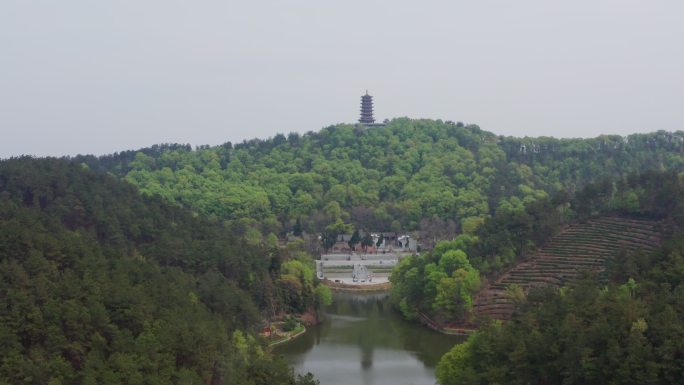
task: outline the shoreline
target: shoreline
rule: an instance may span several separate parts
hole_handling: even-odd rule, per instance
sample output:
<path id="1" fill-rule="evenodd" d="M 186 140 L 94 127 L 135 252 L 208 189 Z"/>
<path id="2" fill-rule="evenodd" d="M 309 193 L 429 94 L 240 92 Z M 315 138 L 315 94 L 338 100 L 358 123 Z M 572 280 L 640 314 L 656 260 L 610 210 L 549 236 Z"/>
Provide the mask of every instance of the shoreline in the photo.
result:
<path id="1" fill-rule="evenodd" d="M 302 329 L 296 333 L 295 334 L 291 334 L 289 335 L 285 338 L 278 340 L 272 342 L 267 345 L 268 348 L 272 348 L 276 346 L 284 343 L 289 342 L 300 336 L 304 334 L 307 330 L 306 326 L 302 325 Z"/>
<path id="2" fill-rule="evenodd" d="M 419 322 L 424 326 L 432 330 L 446 335 L 461 336 L 468 336 L 474 333 L 478 330 L 477 328 L 465 327 L 449 327 L 442 324 L 434 321 L 424 314 L 419 312 L 418 317 Z"/>
<path id="3" fill-rule="evenodd" d="M 335 291 L 344 292 L 382 292 L 389 291 L 392 283 L 388 282 L 376 284 L 356 285 L 334 282 L 328 279 L 325 279 L 320 282 L 325 285 L 331 289 Z"/>
<path id="4" fill-rule="evenodd" d="M 314 326 L 319 324 L 324 321 L 318 314 L 315 310 L 310 309 L 304 313 L 298 314 L 288 314 L 284 315 L 297 318 L 300 322 L 301 329 L 296 329 L 290 332 L 286 332 L 285 331 L 286 335 L 282 335 L 282 338 L 274 341 L 268 342 L 266 346 L 270 349 L 275 346 L 291 341 L 297 338 L 306 333 L 308 326 Z M 282 320 L 283 315 L 281 315 Z"/>

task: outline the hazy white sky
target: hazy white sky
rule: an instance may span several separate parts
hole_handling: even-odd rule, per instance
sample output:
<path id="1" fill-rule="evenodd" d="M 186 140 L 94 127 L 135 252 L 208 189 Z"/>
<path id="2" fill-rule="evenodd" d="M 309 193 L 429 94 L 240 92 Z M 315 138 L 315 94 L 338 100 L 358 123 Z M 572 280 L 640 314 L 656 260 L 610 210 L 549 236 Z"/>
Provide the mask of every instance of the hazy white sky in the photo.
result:
<path id="1" fill-rule="evenodd" d="M 0 5 L 0 158 L 21 154 L 50 155 L 101 154 L 166 142 L 216 144 L 295 131 L 304 132 L 339 122 L 353 122 L 358 119 L 359 97 L 367 88 L 375 98 L 377 120 L 403 116 L 465 121 L 501 135 L 587 136 L 684 129 L 684 0 L 473 0 L 469 1 L 327 0 L 230 1 L 120 0 L 1 0 Z"/>

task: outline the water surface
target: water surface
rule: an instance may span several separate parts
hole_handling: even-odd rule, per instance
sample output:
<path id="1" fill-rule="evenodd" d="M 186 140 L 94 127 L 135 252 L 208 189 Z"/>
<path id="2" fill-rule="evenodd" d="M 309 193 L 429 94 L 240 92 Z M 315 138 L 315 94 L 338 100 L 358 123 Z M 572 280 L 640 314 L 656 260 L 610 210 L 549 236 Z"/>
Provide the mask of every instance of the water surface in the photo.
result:
<path id="1" fill-rule="evenodd" d="M 405 321 L 390 306 L 387 300 L 387 294 L 361 294 L 339 293 L 334 295 L 333 304 L 326 309 L 326 321 L 317 326 L 310 327 L 304 335 L 286 344 L 277 347 L 275 353 L 284 355 L 297 373 L 312 372 L 322 385 L 349 385 L 353 384 L 370 385 L 431 385 L 435 383 L 435 367 L 440 357 L 462 338 L 447 336 L 432 331 L 418 324 Z"/>

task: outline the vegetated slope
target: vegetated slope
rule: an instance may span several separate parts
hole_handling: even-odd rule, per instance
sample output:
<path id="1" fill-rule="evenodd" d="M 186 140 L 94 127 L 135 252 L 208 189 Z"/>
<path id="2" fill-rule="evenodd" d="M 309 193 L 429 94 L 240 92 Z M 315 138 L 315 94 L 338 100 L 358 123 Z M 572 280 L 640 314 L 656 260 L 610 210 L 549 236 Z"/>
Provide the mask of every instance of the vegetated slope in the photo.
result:
<path id="1" fill-rule="evenodd" d="M 510 289 L 516 286 L 524 290 L 537 286 L 564 286 L 576 279 L 584 272 L 601 272 L 614 257 L 620 253 L 627 253 L 640 251 L 651 252 L 659 247 L 661 235 L 657 221 L 631 219 L 614 217 L 601 217 L 570 226 L 551 239 L 550 242 L 529 259 L 518 264 L 481 290 L 474 300 L 474 310 L 478 318 L 489 317 L 496 319 L 508 319 L 515 308 L 515 292 Z"/>
<path id="2" fill-rule="evenodd" d="M 451 241 L 442 241 L 432 250 L 415 257 L 406 258 L 392 271 L 392 303 L 408 318 L 415 318 L 422 313 L 438 323 L 463 325 L 473 322 L 474 298 L 481 288 L 480 282 L 485 281 L 495 282 L 513 267 L 532 258 L 545 246 L 549 247 L 552 238 L 574 223 L 583 223 L 595 218 L 604 217 L 639 218 L 643 220 L 663 221 L 663 228 L 671 228 L 672 215 L 678 208 L 678 202 L 672 199 L 680 192 L 678 173 L 648 172 L 614 180 L 606 180 L 587 186 L 576 194 L 562 193 L 529 203 L 519 210 L 499 210 L 473 232 L 464 232 Z M 584 261 L 584 265 L 605 258 L 602 249 L 588 244 L 582 249 L 576 249 L 578 240 L 572 240 L 570 236 L 575 229 L 569 229 L 567 235 L 571 242 L 560 243 L 552 252 L 560 256 L 549 264 L 559 264 L 558 259 L 566 259 L 570 246 L 572 253 L 592 251 L 589 261 Z M 632 241 L 623 237 L 621 233 L 625 229 L 613 229 L 616 238 L 623 239 L 628 249 Z M 594 239 L 604 233 L 606 229 L 597 228 L 584 237 Z M 550 279 L 559 284 L 560 274 L 553 275 L 554 279 L 544 273 L 534 280 Z M 524 298 L 521 286 L 509 293 L 516 299 Z M 572 261 L 573 269 L 583 267 L 577 262 Z M 570 276 L 576 273 L 563 270 L 564 275 Z M 509 301 L 495 297 L 500 303 Z"/>
<path id="3" fill-rule="evenodd" d="M 518 305 L 508 322 L 495 321 L 482 323 L 477 332 L 443 356 L 436 370 L 437 380 L 440 385 L 492 384 L 602 385 L 606 384 L 639 385 L 684 384 L 684 368 L 681 361 L 684 356 L 684 174 L 664 173 L 635 177 L 611 195 L 610 190 L 593 188 L 580 195 L 581 201 L 575 204 L 578 214 L 590 208 L 600 213 L 653 219 L 663 224 L 662 246 L 651 252 L 623 252 L 598 279 L 590 274 L 562 288 L 551 285 L 530 288 L 526 295 L 517 297 Z M 654 235 L 648 225 L 608 218 L 600 220 L 598 230 L 605 232 L 605 227 L 623 226 L 632 232 L 625 248 L 653 247 Z M 625 241 L 626 231 L 608 231 L 618 239 L 615 243 Z M 627 205 L 616 213 L 614 203 L 621 201 Z"/>
<path id="4" fill-rule="evenodd" d="M 274 309 L 296 309 L 314 304 L 312 288 L 298 276 L 281 274 L 281 256 L 276 249 L 246 243 L 220 226 L 184 209 L 171 205 L 157 197 L 144 197 L 132 186 L 113 177 L 84 169 L 82 165 L 62 160 L 21 158 L 0 162 L 0 384 L 176 384 L 293 385 L 295 380 L 285 362 L 271 358 L 251 332 L 264 315 Z"/>
<path id="5" fill-rule="evenodd" d="M 684 132 L 660 132 L 622 136 L 602 136 L 590 139 L 520 138 L 498 136 L 475 126 L 449 122 L 400 118 L 392 120 L 387 126 L 368 128 L 351 125 L 336 125 L 302 135 L 295 133 L 212 147 L 204 146 L 195 149 L 182 145 L 165 145 L 100 157 L 78 157 L 77 161 L 87 164 L 90 168 L 110 172 L 139 187 L 143 193 L 160 195 L 170 201 L 217 219 L 237 223 L 235 231 L 280 235 L 293 230 L 298 219 L 304 232 L 318 233 L 339 218 L 357 228 L 375 231 L 421 230 L 425 240 L 452 238 L 460 227 L 473 228 L 488 216 L 500 211 L 519 211 L 524 205 L 561 190 L 576 191 L 586 184 L 608 178 L 613 179 L 650 170 L 684 170 Z"/>

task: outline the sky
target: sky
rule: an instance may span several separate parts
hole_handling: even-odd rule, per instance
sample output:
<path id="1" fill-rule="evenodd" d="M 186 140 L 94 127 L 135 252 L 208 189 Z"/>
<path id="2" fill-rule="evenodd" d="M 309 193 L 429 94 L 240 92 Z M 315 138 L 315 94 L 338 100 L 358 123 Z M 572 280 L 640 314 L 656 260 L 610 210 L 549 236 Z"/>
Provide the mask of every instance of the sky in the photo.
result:
<path id="1" fill-rule="evenodd" d="M 331 124 L 356 122 L 361 98 L 366 89 L 374 96 L 376 120 L 397 117 L 443 119 L 477 124 L 483 129 L 500 135 L 574 137 L 684 129 L 684 0 L 478 0 L 464 1 L 342 0 L 183 1 L 175 0 L 1 0 L 0 5 L 0 158 L 22 155 L 51 156 L 110 153 L 162 143 L 219 144 L 253 138 L 267 138 L 279 133 L 315 131 Z"/>

